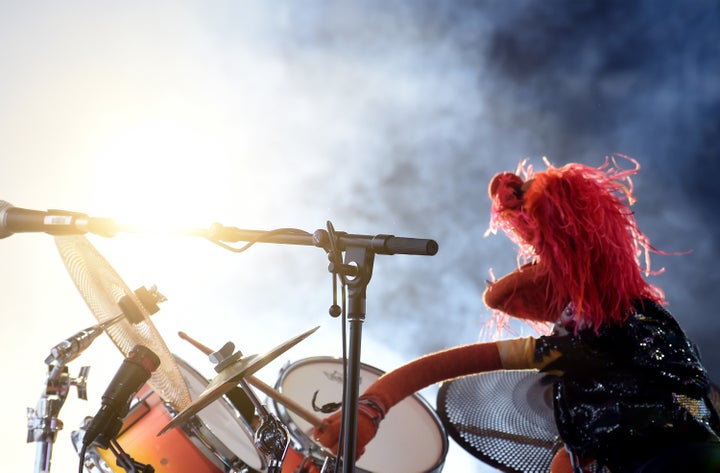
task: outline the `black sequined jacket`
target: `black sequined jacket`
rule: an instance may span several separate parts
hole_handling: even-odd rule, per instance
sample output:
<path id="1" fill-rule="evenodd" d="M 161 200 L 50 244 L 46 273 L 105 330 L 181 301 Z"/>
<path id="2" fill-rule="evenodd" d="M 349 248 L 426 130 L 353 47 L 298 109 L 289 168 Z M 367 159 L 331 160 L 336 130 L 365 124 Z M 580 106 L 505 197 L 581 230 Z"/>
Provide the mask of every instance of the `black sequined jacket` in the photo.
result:
<path id="1" fill-rule="evenodd" d="M 592 327 L 575 332 L 572 328 L 557 330 L 549 336 L 540 337 L 536 346 L 536 357 L 540 359 L 552 350 L 558 350 L 562 355 L 543 370 L 561 373 L 554 382 L 554 410 L 560 436 L 572 453 L 582 458 L 591 458 L 615 471 L 622 471 L 625 467 L 679 442 L 700 442 L 719 439 L 720 421 L 708 398 L 710 383 L 695 345 L 689 340 L 668 311 L 651 301 L 642 301 L 636 304 L 637 313 L 621 326 L 603 327 L 597 334 Z"/>

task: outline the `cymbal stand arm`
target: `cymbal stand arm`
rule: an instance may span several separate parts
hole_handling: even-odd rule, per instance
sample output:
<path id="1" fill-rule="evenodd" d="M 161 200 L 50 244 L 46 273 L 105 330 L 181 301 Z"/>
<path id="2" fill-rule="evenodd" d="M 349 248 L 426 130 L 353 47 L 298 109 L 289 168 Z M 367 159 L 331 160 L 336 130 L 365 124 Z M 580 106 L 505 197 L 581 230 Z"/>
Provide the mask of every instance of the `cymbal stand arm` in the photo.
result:
<path id="1" fill-rule="evenodd" d="M 255 431 L 254 436 L 254 443 L 256 447 L 267 459 L 269 473 L 280 473 L 282 470 L 282 465 L 289 446 L 289 431 L 259 400 L 247 382 L 244 378 L 239 380 L 239 385 L 243 390 L 255 408 L 260 419 L 260 424 Z"/>
<path id="2" fill-rule="evenodd" d="M 268 465 L 268 473 L 281 473 L 283 462 L 289 446 L 289 430 L 273 415 L 268 413 L 263 405 L 259 412 L 261 419 L 261 423 L 256 430 L 254 436 L 254 443 L 257 449 L 266 457 Z"/>
<path id="3" fill-rule="evenodd" d="M 253 405 L 260 419 L 260 424 L 254 432 L 254 445 L 258 451 L 264 455 L 267 460 L 269 473 L 281 473 L 283 461 L 289 446 L 289 431 L 274 415 L 270 414 L 266 408 L 259 400 L 245 379 L 241 378 L 238 383 Z M 216 364 L 215 369 L 219 374 L 225 366 L 243 357 L 241 351 L 234 352 L 235 348 L 233 342 L 228 342 L 219 350 L 209 354 L 210 360 Z M 191 342 L 206 353 L 211 350 L 183 333 L 182 337 Z"/>

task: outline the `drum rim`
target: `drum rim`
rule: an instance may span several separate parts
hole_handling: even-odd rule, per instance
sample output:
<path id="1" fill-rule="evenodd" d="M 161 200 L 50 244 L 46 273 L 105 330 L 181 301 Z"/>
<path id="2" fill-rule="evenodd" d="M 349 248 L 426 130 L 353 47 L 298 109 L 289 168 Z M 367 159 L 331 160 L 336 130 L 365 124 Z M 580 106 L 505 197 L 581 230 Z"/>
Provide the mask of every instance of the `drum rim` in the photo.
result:
<path id="1" fill-rule="evenodd" d="M 276 414 L 291 432 L 292 442 L 299 444 L 302 453 L 308 453 L 314 457 L 319 450 L 332 458 L 337 457 L 326 448 L 317 443 L 298 428 L 293 419 L 289 417 L 289 410 L 272 399 L 272 404 Z M 413 398 L 433 420 L 439 431 L 442 440 L 441 455 L 435 464 L 423 473 L 438 473 L 442 471 L 449 449 L 449 442 L 448 433 L 437 410 L 423 397 L 417 392 L 407 398 Z M 282 384 L 289 372 L 294 368 L 308 364 L 323 362 L 333 362 L 342 364 L 344 358 L 331 356 L 313 356 L 286 363 L 281 369 L 274 387 L 278 392 L 283 393 Z M 360 361 L 360 367 L 380 376 L 386 372 L 372 365 Z M 362 473 L 378 473 L 359 468 L 355 469 Z M 302 437 L 303 441 L 297 439 L 294 433 L 299 433 Z M 308 441 L 311 445 L 307 446 Z"/>

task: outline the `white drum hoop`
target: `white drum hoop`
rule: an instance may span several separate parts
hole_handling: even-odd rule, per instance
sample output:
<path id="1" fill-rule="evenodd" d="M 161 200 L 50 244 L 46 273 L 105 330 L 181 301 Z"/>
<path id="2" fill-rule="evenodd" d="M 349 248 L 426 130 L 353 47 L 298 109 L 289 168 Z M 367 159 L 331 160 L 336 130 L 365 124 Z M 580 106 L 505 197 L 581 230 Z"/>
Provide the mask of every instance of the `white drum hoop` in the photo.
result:
<path id="1" fill-rule="evenodd" d="M 402 401 L 392 408 L 382 422 L 375 438 L 367 445 L 365 453 L 356 463 L 356 470 L 365 473 L 439 473 L 442 469 L 448 449 L 448 436 L 439 416 L 430 404 L 417 393 Z M 311 357 L 287 364 L 281 370 L 274 389 L 313 412 L 313 395 L 317 391 L 316 406 L 342 402 L 343 374 L 343 359 L 334 357 Z M 278 417 L 288 428 L 297 451 L 313 459 L 318 464 L 332 454 L 312 438 L 312 425 L 286 408 L 278 401 L 273 401 L 273 406 Z M 384 372 L 372 366 L 360 363 L 360 389 L 361 393 Z M 322 417 L 330 414 L 317 413 Z"/>

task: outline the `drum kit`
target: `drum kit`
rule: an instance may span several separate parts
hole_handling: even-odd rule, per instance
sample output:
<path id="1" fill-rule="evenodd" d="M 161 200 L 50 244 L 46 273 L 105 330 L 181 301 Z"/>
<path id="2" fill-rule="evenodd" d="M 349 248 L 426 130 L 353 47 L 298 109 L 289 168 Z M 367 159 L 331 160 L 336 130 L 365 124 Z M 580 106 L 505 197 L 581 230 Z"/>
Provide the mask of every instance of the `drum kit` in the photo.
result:
<path id="1" fill-rule="evenodd" d="M 165 298 L 155 287 L 130 290 L 106 260 L 82 234 L 54 234 L 57 248 L 74 283 L 98 322 L 54 346 L 45 361 L 48 366 L 45 388 L 35 409 L 28 409 L 28 442 L 36 442 L 35 473 L 49 473 L 53 446 L 62 424 L 58 415 L 72 387 L 77 388 L 79 398 L 87 399 L 87 366 L 81 368 L 78 377 L 70 376 L 68 366 L 98 337 L 105 332 L 126 359 L 105 393 L 99 413 L 85 418 L 70 436 L 78 454 L 80 473 L 354 473 L 440 473 L 447 455 L 449 437 L 480 460 L 506 472 L 547 471 L 553 456 L 562 446 L 553 421 L 551 385 L 545 377 L 532 371 L 500 371 L 455 379 L 440 385 L 435 409 L 416 393 L 391 409 L 362 456 L 355 462 L 354 437 L 356 416 L 344 414 L 357 412 L 357 397 L 384 372 L 359 361 L 360 328 L 364 317 L 365 289 L 372 273 L 373 254 L 434 254 L 438 246 L 429 240 L 397 238 L 387 235 L 365 236 L 336 232 L 328 222 L 328 230 L 312 234 L 290 229 L 262 233 L 215 226 L 209 233 L 195 232 L 226 248 L 241 252 L 257 241 L 320 246 L 328 252 L 335 296 L 339 278 L 350 296 L 341 309 L 336 302 L 330 309 L 331 316 L 344 315 L 350 328 L 349 356 L 344 359 L 319 356 L 299 360 L 283 366 L 274 387 L 255 377 L 256 372 L 313 334 L 318 327 L 311 328 L 261 355 L 245 355 L 230 342 L 215 351 L 182 331 L 178 335 L 207 356 L 215 365 L 216 377 L 208 380 L 184 360 L 170 352 L 151 319 Z M 327 414 L 343 407 L 345 436 L 340 446 L 341 455 L 336 455 L 313 439 L 312 430 L 322 422 L 317 413 Z M 238 251 L 226 245 L 225 241 L 251 241 Z M 720 390 L 713 386 L 713 403 L 720 403 Z M 258 399 L 256 390 L 266 395 L 265 404 Z M 141 351 L 150 355 L 146 358 L 136 355 Z"/>
<path id="2" fill-rule="evenodd" d="M 102 399 L 102 405 L 96 416 L 87 416 L 70 435 L 79 457 L 79 471 L 94 473 L 209 472 L 248 473 L 413 472 L 440 472 L 448 449 L 447 434 L 434 409 L 419 395 L 412 396 L 395 407 L 360 460 L 334 454 L 314 440 L 310 431 L 321 423 L 317 405 L 349 408 L 346 397 L 367 388 L 383 371 L 351 359 L 356 349 L 350 346 L 351 358 L 314 357 L 284 366 L 274 387 L 264 383 L 253 375 L 292 347 L 308 338 L 319 327 L 314 327 L 260 355 L 245 355 L 230 342 L 215 351 L 182 332 L 178 335 L 199 349 L 215 364 L 216 377 L 208 380 L 181 358 L 171 353 L 151 319 L 165 297 L 154 287 L 132 291 L 84 235 L 55 234 L 54 241 L 73 282 L 98 322 L 55 346 L 45 361 L 48 366 L 45 389 L 35 409 L 28 409 L 28 441 L 37 443 L 35 472 L 49 472 L 55 436 L 63 425 L 58 416 L 72 386 L 77 388 L 79 398 L 87 399 L 87 365 L 76 378 L 69 375 L 68 363 L 76 358 L 100 335 L 105 332 L 126 359 Z M 317 235 L 310 236 L 315 246 L 332 245 L 332 250 L 350 252 L 355 243 L 371 252 L 420 254 L 428 249 L 393 247 L 391 235 L 366 236 L 342 234 L 330 244 Z M 329 254 L 331 273 L 362 281 L 363 264 L 335 259 Z M 269 234 L 264 241 L 306 245 L 307 235 L 282 232 Z M 157 361 L 152 367 L 135 354 L 142 347 Z M 224 227 L 223 241 L 238 241 L 246 236 L 229 235 Z M 350 306 L 364 311 L 364 300 L 350 301 Z M 268 396 L 263 404 L 257 396 L 258 391 Z M 365 284 L 369 278 L 371 269 L 365 271 Z M 364 287 L 356 288 L 364 298 Z"/>

